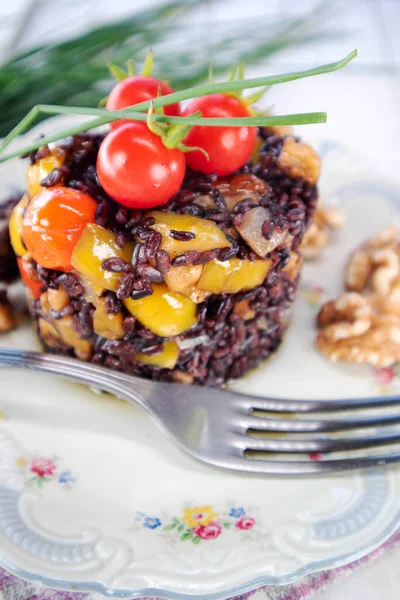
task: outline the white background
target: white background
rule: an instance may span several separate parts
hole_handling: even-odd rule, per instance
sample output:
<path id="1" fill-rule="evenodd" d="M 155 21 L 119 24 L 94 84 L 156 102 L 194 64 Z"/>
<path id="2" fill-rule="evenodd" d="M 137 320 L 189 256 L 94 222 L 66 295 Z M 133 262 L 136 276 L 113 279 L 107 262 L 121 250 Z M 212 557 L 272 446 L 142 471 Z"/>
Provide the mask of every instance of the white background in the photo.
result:
<path id="1" fill-rule="evenodd" d="M 400 179 L 400 165 L 398 143 L 400 136 L 399 100 L 400 44 L 400 0 L 325 0 L 336 7 L 328 25 L 347 34 L 334 40 L 330 39 L 295 51 L 285 51 L 274 58 L 271 65 L 249 69 L 247 74 L 275 73 L 337 60 L 354 47 L 359 48 L 358 60 L 344 71 L 316 78 L 278 86 L 270 91 L 267 105 L 274 104 L 276 113 L 328 110 L 327 125 L 303 126 L 301 133 L 311 141 L 329 138 L 345 144 L 353 153 L 367 160 L 372 168 L 392 179 Z M 36 0 L 15 0 L 11 3 L 0 0 L 0 56 L 2 61 L 17 48 L 21 49 L 55 39 L 64 34 L 79 33 L 94 23 L 109 20 L 153 4 L 153 0 Z M 327 590 L 314 596 L 315 600 L 398 600 L 400 593 L 400 548 L 344 579 L 330 586 Z M 267 26 L 270 15 L 302 13 L 316 4 L 315 0 L 220 0 L 206 9 L 199 8 L 187 23 L 187 27 L 204 28 L 204 39 L 207 40 L 207 22 L 212 21 L 238 20 L 253 15 L 264 18 Z"/>

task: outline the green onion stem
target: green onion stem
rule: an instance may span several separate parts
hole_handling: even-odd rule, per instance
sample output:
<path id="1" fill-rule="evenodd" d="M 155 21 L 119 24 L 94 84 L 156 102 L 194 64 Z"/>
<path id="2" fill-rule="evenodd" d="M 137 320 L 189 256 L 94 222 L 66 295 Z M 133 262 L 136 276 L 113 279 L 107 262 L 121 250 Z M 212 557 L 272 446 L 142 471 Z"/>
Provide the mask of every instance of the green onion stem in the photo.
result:
<path id="1" fill-rule="evenodd" d="M 65 107 L 46 105 L 36 105 L 4 139 L 0 146 L 0 153 L 19 135 L 28 129 L 41 112 L 49 114 L 74 114 L 105 115 L 90 121 L 64 130 L 56 134 L 41 138 L 17 151 L 0 158 L 0 163 L 36 149 L 43 145 L 112 122 L 122 117 L 146 120 L 146 115 L 140 116 L 134 113 L 149 110 L 151 100 L 134 105 L 123 111 L 108 111 L 104 109 Z M 286 82 L 335 71 L 344 67 L 357 55 L 357 51 L 353 50 L 342 60 L 302 71 L 243 80 L 218 83 L 208 83 L 154 99 L 153 104 L 155 108 L 169 105 L 181 101 L 214 93 L 230 92 Z M 306 113 L 298 115 L 289 115 L 277 117 L 255 117 L 222 120 L 225 125 L 258 125 L 270 125 L 301 124 L 323 122 L 327 119 L 325 113 Z M 184 123 L 189 124 L 188 117 L 170 117 L 166 118 L 162 115 L 154 115 L 155 120 Z M 220 119 L 202 119 L 202 125 L 221 125 Z M 192 118 L 197 124 L 200 119 L 192 117 Z"/>
<path id="2" fill-rule="evenodd" d="M 261 126 L 294 125 L 322 123 L 326 123 L 326 113 L 321 112 L 305 113 L 288 115 L 260 116 L 241 118 L 214 118 L 190 117 L 176 117 L 153 114 L 153 120 L 158 121 L 191 125 L 224 126 Z M 105 123 L 123 118 L 138 121 L 146 121 L 147 113 L 128 111 L 108 111 L 104 109 L 96 109 L 77 107 L 68 107 L 39 105 L 32 110 L 33 118 L 37 117 L 38 111 L 47 114 L 101 115 L 106 114 L 113 118 L 106 118 Z M 21 149 L 0 158 L 0 163 L 10 159 L 30 152 L 42 146 L 86 130 L 87 123 L 78 125 L 62 132 L 40 138 L 25 146 Z M 29 114 L 18 126 L 26 125 Z M 3 143 L 7 141 L 7 137 Z"/>
<path id="3" fill-rule="evenodd" d="M 215 118 L 205 118 L 199 115 L 175 116 L 161 115 L 154 113 L 151 120 L 155 121 L 176 124 L 194 125 L 215 126 L 261 126 L 284 125 L 296 125 L 318 123 L 322 123 L 326 122 L 326 112 L 312 112 L 287 115 L 260 115 L 249 117 Z M 39 109 L 43 112 L 49 114 L 68 114 L 85 115 L 105 117 L 110 117 L 110 121 L 120 120 L 121 118 L 130 120 L 143 121 L 147 121 L 147 112 L 139 112 L 128 110 L 109 111 L 108 109 L 94 108 L 44 105 L 39 105 Z"/>

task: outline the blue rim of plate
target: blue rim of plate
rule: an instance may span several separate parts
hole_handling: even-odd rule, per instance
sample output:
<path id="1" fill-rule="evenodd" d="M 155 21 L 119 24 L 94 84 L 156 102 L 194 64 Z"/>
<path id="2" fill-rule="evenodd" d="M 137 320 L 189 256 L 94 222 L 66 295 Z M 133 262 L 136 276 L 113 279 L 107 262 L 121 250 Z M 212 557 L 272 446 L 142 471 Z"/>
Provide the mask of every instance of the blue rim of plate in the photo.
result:
<path id="1" fill-rule="evenodd" d="M 17 577 L 51 588 L 70 592 L 97 593 L 109 598 L 133 599 L 154 597 L 169 600 L 188 600 L 194 597 L 200 600 L 223 600 L 232 599 L 238 596 L 255 591 L 268 586 L 282 586 L 292 584 L 306 576 L 341 567 L 363 558 L 384 544 L 396 531 L 400 524 L 400 510 L 396 516 L 380 535 L 366 545 L 353 552 L 340 556 L 333 560 L 329 559 L 321 561 L 316 561 L 305 566 L 290 574 L 279 577 L 275 576 L 262 576 L 223 592 L 195 595 L 168 591 L 161 588 L 147 588 L 134 591 L 126 589 L 109 590 L 105 585 L 96 582 L 74 582 L 46 577 L 15 567 L 0 557 L 0 566 Z"/>

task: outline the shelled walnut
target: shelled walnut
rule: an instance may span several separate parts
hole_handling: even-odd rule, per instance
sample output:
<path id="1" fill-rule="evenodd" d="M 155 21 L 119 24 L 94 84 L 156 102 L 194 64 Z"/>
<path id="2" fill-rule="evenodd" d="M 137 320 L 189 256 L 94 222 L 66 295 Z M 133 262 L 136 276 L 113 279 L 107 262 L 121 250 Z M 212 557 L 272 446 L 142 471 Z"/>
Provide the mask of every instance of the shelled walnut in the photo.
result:
<path id="1" fill-rule="evenodd" d="M 390 226 L 377 235 L 363 243 L 351 256 L 348 262 L 345 277 L 345 284 L 348 291 L 335 300 L 327 302 L 321 309 L 317 319 L 318 331 L 316 343 L 319 350 L 333 361 L 342 360 L 353 363 L 366 363 L 376 367 L 386 367 L 400 361 L 400 227 Z"/>
<path id="2" fill-rule="evenodd" d="M 329 241 L 331 235 L 331 231 L 340 228 L 344 225 L 345 219 L 344 213 L 341 209 L 332 207 L 324 207 L 318 204 L 313 220 L 304 237 L 301 248 L 304 258 L 310 260 L 318 257 Z"/>
<path id="3" fill-rule="evenodd" d="M 400 316 L 381 312 L 376 304 L 374 303 L 374 296 L 366 297 L 353 291 L 352 293 L 343 293 L 338 299 L 326 303 L 322 308 L 317 319 L 318 328 L 317 345 L 319 351 L 333 361 L 344 361 L 352 363 L 366 363 L 376 367 L 387 367 L 400 361 Z"/>
<path id="4" fill-rule="evenodd" d="M 394 293 L 400 299 L 400 227 L 394 226 L 390 226 L 375 236 L 364 243 L 351 255 L 347 265 L 346 274 L 346 288 L 350 291 L 376 293 L 383 297 L 389 297 Z"/>

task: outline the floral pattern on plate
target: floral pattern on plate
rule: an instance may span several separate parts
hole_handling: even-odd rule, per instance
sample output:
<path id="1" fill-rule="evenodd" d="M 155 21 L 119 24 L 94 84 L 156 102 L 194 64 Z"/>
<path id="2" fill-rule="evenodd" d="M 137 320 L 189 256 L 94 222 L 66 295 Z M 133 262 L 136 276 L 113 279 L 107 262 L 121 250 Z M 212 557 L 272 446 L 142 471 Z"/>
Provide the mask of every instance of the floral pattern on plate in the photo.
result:
<path id="1" fill-rule="evenodd" d="M 63 489 L 68 490 L 72 489 L 76 482 L 76 478 L 71 470 L 60 470 L 58 467 L 59 458 L 47 458 L 43 456 L 38 456 L 29 460 L 23 457 L 19 457 L 16 461 L 16 465 L 23 471 L 26 477 L 26 486 L 33 486 L 40 489 L 45 484 L 52 482 L 58 483 Z"/>
<path id="2" fill-rule="evenodd" d="M 164 521 L 157 517 L 149 516 L 142 512 L 137 512 L 134 520 L 139 526 L 153 530 L 157 529 L 177 538 L 182 542 L 191 540 L 193 544 L 198 544 L 202 541 L 216 540 L 225 531 L 229 529 L 240 532 L 247 531 L 253 528 L 256 524 L 256 519 L 252 516 L 248 515 L 243 507 L 233 507 L 219 515 L 212 506 L 193 506 L 195 507 L 184 508 L 180 518 L 173 516 Z"/>
<path id="3" fill-rule="evenodd" d="M 378 393 L 382 395 L 386 395 L 394 392 L 398 390 L 400 379 L 400 364 L 398 363 L 390 367 L 384 367 L 374 370 L 374 382 L 377 388 Z"/>

